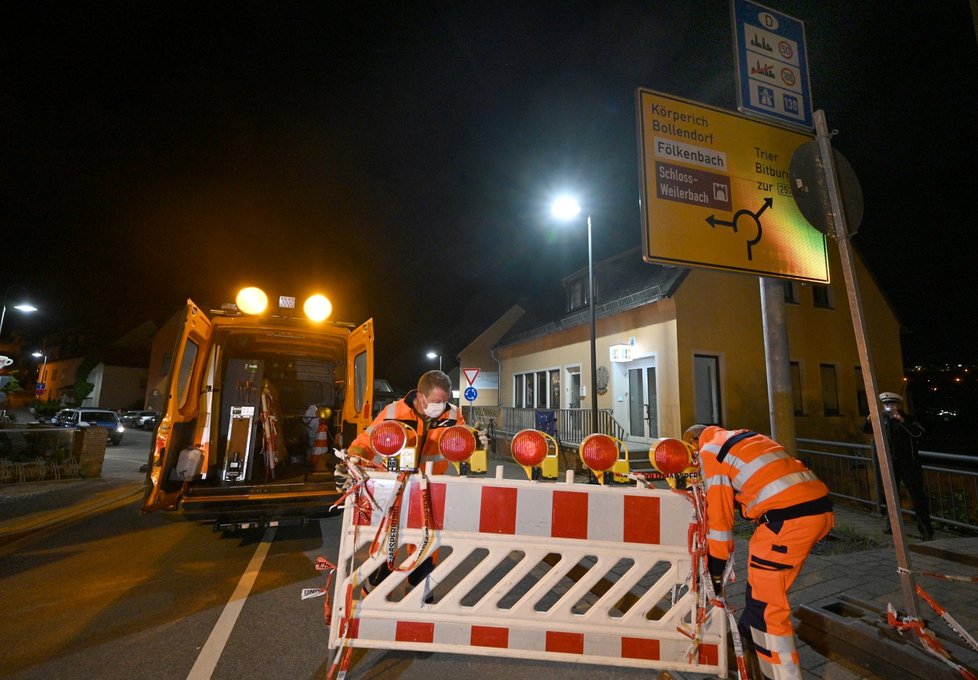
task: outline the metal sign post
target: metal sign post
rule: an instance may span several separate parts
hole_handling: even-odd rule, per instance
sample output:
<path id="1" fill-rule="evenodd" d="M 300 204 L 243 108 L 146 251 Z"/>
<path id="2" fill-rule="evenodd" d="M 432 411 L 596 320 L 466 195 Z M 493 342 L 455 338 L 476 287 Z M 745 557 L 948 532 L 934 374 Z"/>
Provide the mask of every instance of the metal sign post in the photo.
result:
<path id="1" fill-rule="evenodd" d="M 909 616 L 919 618 L 920 614 L 910 560 L 903 532 L 899 497 L 897 493 L 889 448 L 883 433 L 878 394 L 871 354 L 867 341 L 865 320 L 862 310 L 860 293 L 851 251 L 845 213 L 836 174 L 833 154 L 824 112 L 818 109 L 814 115 L 816 130 L 816 139 L 819 146 L 821 164 L 825 177 L 831 216 L 839 249 L 860 363 L 869 404 L 877 459 L 879 463 L 904 599 Z"/>

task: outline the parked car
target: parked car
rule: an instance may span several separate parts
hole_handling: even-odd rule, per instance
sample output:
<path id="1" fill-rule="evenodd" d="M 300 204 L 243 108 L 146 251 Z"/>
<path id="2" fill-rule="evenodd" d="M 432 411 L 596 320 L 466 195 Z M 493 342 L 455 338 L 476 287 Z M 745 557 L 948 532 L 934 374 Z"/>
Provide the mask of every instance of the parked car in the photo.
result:
<path id="1" fill-rule="evenodd" d="M 372 411 L 374 418 L 383 408 L 396 401 L 404 398 L 406 392 L 393 387 L 388 380 L 380 378 L 374 378 L 374 403 Z"/>
<path id="2" fill-rule="evenodd" d="M 106 409 L 88 408 L 70 408 L 59 411 L 51 420 L 52 424 L 60 427 L 71 428 L 96 426 L 105 428 L 107 432 L 107 442 L 117 446 L 122 442 L 124 427 L 118 415 L 114 412 Z"/>
<path id="3" fill-rule="evenodd" d="M 135 426 L 144 430 L 153 430 L 158 422 L 159 414 L 152 412 L 148 412 L 147 414 L 140 417 L 136 420 Z"/>
<path id="4" fill-rule="evenodd" d="M 123 414 L 121 419 L 124 426 L 136 427 L 140 427 L 143 419 L 147 417 L 156 415 L 156 411 L 146 410 L 130 410 Z"/>

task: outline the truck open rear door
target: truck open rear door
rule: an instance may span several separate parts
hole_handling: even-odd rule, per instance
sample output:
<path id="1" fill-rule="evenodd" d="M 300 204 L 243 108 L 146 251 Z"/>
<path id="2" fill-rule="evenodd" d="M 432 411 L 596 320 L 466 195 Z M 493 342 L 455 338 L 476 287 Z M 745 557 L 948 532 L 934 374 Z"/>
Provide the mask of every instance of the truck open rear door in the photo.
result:
<path id="1" fill-rule="evenodd" d="M 347 375 L 343 405 L 343 447 L 348 446 L 359 433 L 364 431 L 372 422 L 371 409 L 373 402 L 374 360 L 374 332 L 372 318 L 368 320 L 353 331 L 348 344 Z"/>
<path id="2" fill-rule="evenodd" d="M 147 472 L 146 493 L 142 511 L 147 512 L 175 506 L 183 492 L 185 482 L 171 478 L 171 471 L 180 452 L 173 449 L 172 442 L 181 440 L 177 435 L 187 428 L 194 428 L 198 412 L 201 386 L 208 357 L 212 327 L 210 321 L 194 302 L 188 299 L 182 328 L 177 338 L 171 358 L 168 385 Z"/>

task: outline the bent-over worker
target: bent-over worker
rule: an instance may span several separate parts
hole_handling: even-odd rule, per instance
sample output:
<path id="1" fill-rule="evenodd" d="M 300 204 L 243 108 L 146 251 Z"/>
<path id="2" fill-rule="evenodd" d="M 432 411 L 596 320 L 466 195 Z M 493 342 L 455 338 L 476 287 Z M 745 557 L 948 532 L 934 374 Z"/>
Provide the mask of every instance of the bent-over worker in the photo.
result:
<path id="1" fill-rule="evenodd" d="M 723 597 L 723 580 L 726 563 L 733 551 L 734 503 L 739 504 L 742 515 L 758 524 L 749 542 L 748 574 L 745 606 L 737 625 L 746 648 L 756 651 L 757 663 L 764 677 L 776 680 L 802 678 L 787 595 L 813 546 L 833 529 L 834 517 L 827 487 L 804 464 L 787 453 L 781 445 L 766 436 L 747 430 L 725 430 L 716 426 L 693 425 L 682 437 L 696 449 L 707 496 L 707 518 L 708 570 L 718 596 Z"/>

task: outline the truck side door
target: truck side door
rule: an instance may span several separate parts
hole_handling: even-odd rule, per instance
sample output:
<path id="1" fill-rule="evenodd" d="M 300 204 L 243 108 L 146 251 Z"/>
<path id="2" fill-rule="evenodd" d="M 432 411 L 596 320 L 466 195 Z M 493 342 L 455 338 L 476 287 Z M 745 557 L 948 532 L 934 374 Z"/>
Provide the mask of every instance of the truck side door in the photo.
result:
<path id="1" fill-rule="evenodd" d="M 188 299 L 182 328 L 177 338 L 171 360 L 168 384 L 163 410 L 149 462 L 143 512 L 149 512 L 176 504 L 183 492 L 183 482 L 169 479 L 170 471 L 176 463 L 179 452 L 173 444 L 182 430 L 193 427 L 199 408 L 199 398 L 205 365 L 208 357 L 212 327 L 212 323 L 193 301 Z"/>
<path id="2" fill-rule="evenodd" d="M 347 368 L 346 373 L 348 377 L 345 382 L 342 414 L 343 426 L 343 445 L 348 446 L 356 436 L 365 430 L 372 422 L 371 407 L 373 400 L 374 360 L 374 337 L 373 320 L 369 319 L 352 332 L 348 344 Z"/>

